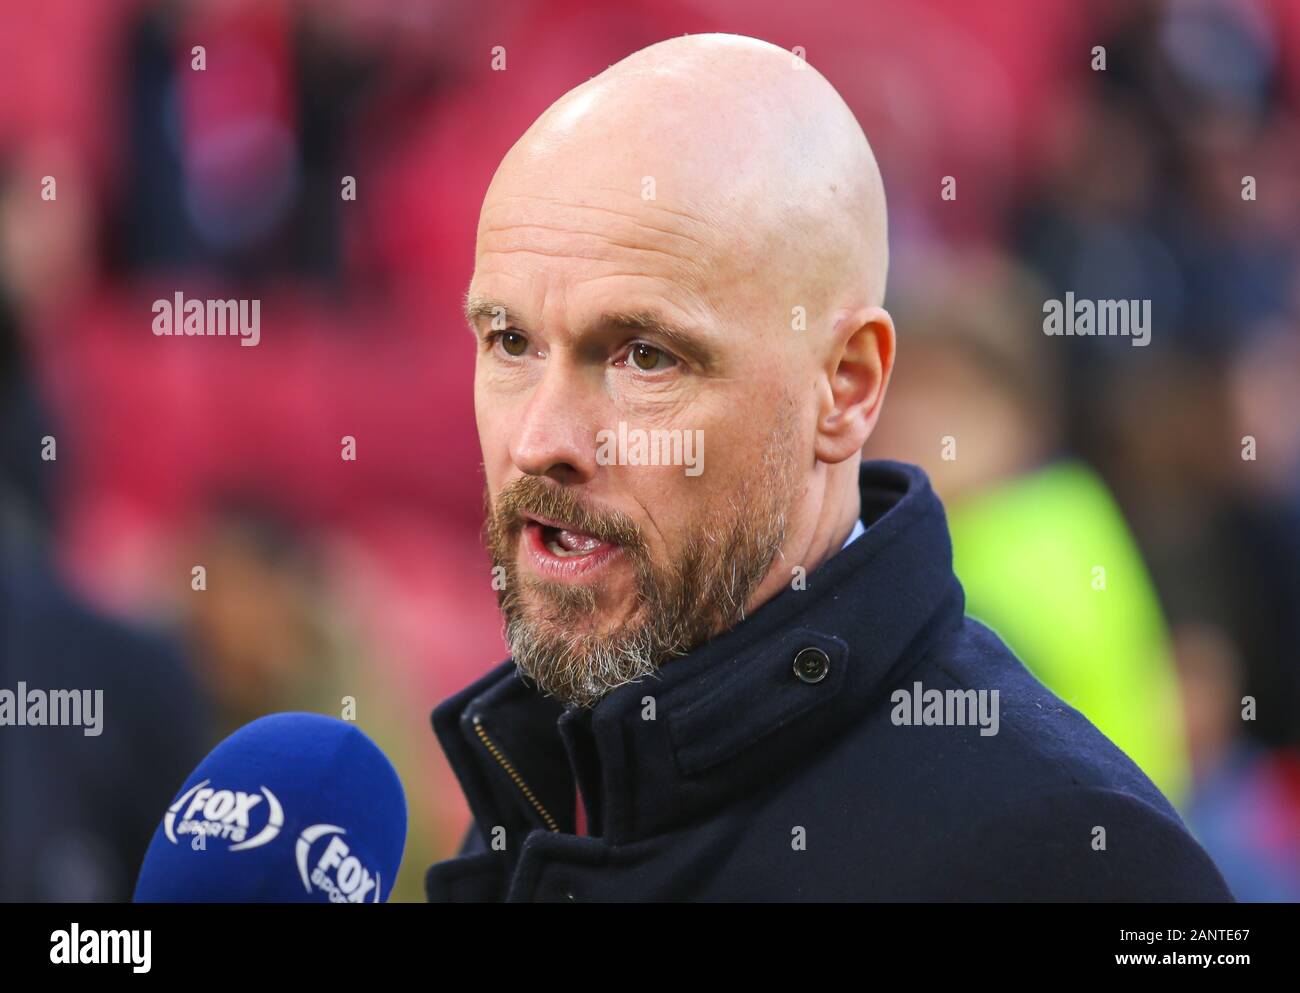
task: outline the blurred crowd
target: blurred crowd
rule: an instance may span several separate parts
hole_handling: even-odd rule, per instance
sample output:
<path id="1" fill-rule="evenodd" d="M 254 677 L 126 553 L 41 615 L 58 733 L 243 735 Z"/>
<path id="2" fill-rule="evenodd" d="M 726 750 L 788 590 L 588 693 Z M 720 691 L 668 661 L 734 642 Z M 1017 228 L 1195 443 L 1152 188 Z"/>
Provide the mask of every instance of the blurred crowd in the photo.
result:
<path id="1" fill-rule="evenodd" d="M 889 200 L 892 260 L 887 304 L 899 328 L 899 363 L 869 455 L 921 463 L 948 506 L 969 611 L 999 631 L 1038 676 L 1121 745 L 1176 803 L 1241 900 L 1300 900 L 1300 5 L 1288 0 L 1079 3 L 1061 0 L 830 2 L 503 0 L 104 0 L 50 0 L 0 9 L 0 356 L 1 686 L 49 681 L 111 688 L 102 745 L 69 739 L 42 755 L 0 730 L 0 899 L 126 899 L 153 824 L 190 768 L 226 732 L 278 709 L 338 713 L 355 698 L 357 723 L 395 760 L 412 808 L 408 847 L 394 899 L 420 900 L 426 866 L 453 853 L 468 815 L 428 725 L 431 707 L 505 657 L 487 559 L 479 542 L 483 495 L 472 403 L 473 346 L 460 315 L 482 194 L 501 155 L 555 97 L 636 49 L 682 32 L 733 31 L 802 50 L 856 111 L 880 161 Z M 261 343 L 153 336 L 151 302 L 174 295 L 261 299 Z M 1151 300 L 1152 341 L 1044 335 L 1043 301 L 1077 297 Z M 341 439 L 355 438 L 356 460 L 340 459 Z"/>

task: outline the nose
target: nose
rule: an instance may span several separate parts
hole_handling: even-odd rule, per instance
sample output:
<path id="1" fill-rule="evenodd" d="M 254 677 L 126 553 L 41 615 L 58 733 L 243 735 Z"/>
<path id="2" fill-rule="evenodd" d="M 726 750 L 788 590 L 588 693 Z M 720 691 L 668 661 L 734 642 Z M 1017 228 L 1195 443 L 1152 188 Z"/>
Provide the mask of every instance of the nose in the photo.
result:
<path id="1" fill-rule="evenodd" d="M 591 480 L 595 474 L 596 432 L 589 412 L 590 406 L 582 396 L 580 378 L 573 370 L 567 370 L 561 361 L 551 361 L 533 390 L 512 435 L 511 456 L 514 465 L 522 472 L 536 476 L 546 476 L 561 484 L 580 484 Z"/>

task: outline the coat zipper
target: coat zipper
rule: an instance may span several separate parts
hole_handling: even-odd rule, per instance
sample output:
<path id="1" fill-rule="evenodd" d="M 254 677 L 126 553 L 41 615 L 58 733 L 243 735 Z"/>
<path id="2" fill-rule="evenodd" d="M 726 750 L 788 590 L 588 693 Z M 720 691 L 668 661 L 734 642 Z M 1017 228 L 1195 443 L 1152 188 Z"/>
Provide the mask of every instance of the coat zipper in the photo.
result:
<path id="1" fill-rule="evenodd" d="M 488 735 L 481 722 L 480 715 L 474 715 L 473 722 L 475 732 L 490 753 L 507 773 L 532 806 L 540 815 L 552 832 L 559 832 L 559 827 L 556 821 L 541 803 L 513 766 Z"/>

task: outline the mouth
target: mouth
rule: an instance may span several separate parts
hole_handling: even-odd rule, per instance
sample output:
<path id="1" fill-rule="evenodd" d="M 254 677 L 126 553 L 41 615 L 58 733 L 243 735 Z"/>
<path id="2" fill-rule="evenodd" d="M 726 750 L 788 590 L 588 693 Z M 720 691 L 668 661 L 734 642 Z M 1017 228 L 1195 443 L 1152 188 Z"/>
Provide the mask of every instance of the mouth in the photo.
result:
<path id="1" fill-rule="evenodd" d="M 621 546 L 558 522 L 529 513 L 524 516 L 523 543 L 529 560 L 536 569 L 548 577 L 559 581 L 585 579 L 594 575 L 596 571 L 609 565 L 621 552 Z"/>

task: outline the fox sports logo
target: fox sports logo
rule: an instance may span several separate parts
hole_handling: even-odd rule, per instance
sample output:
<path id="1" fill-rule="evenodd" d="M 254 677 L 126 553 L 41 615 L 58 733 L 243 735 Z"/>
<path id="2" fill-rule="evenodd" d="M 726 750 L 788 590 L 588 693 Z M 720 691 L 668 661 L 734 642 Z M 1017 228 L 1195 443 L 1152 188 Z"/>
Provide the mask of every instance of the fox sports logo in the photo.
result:
<path id="1" fill-rule="evenodd" d="M 164 832 L 170 843 L 179 844 L 178 836 L 195 835 L 206 839 L 230 841 L 229 851 L 240 851 L 264 846 L 278 835 L 284 823 L 284 814 L 281 804 L 272 792 L 263 786 L 254 792 L 211 787 L 206 778 L 182 794 L 168 809 L 164 818 Z M 259 824 L 260 828 L 254 832 L 253 823 Z"/>
<path id="2" fill-rule="evenodd" d="M 304 829 L 296 843 L 296 860 L 300 876 L 307 893 L 321 892 L 333 903 L 345 903 L 380 902 L 380 875 L 378 871 L 372 873 L 351 850 L 344 837 L 346 830 L 336 825 L 317 824 Z"/>

